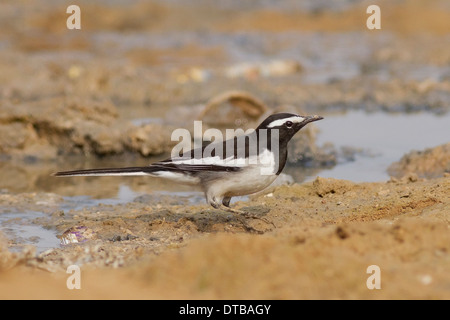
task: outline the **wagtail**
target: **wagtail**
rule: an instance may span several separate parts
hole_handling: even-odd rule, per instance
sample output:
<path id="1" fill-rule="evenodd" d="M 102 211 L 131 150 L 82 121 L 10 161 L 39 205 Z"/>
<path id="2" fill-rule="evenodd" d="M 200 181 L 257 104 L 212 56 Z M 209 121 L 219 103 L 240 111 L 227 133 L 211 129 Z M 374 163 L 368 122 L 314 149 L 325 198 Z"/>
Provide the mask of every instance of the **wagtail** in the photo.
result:
<path id="1" fill-rule="evenodd" d="M 258 192 L 269 186 L 278 176 L 284 168 L 287 158 L 287 144 L 298 131 L 309 123 L 323 119 L 321 116 L 301 116 L 289 113 L 278 113 L 269 116 L 251 133 L 223 141 L 215 142 L 191 150 L 182 154 L 173 156 L 163 161 L 156 162 L 144 167 L 107 168 L 79 170 L 58 172 L 54 175 L 59 177 L 82 176 L 150 176 L 169 179 L 178 183 L 199 186 L 205 194 L 207 203 L 217 209 L 223 209 L 233 213 L 246 214 L 243 212 L 229 208 L 231 197 L 247 195 Z"/>

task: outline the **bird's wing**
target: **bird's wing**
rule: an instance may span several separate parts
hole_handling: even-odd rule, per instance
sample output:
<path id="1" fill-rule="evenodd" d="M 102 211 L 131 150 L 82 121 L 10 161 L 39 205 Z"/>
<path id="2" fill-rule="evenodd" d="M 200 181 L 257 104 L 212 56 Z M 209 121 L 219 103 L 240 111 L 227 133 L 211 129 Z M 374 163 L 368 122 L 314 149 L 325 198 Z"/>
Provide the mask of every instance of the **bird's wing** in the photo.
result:
<path id="1" fill-rule="evenodd" d="M 249 153 L 248 148 L 248 142 L 246 145 L 239 142 L 236 138 L 225 141 L 215 142 L 202 146 L 201 148 L 193 149 L 178 157 L 174 157 L 151 164 L 152 167 L 157 166 L 163 169 L 174 171 L 196 172 L 203 171 L 239 171 L 246 163 L 245 157 L 248 157 Z"/>
<path id="2" fill-rule="evenodd" d="M 153 163 L 150 167 L 154 167 L 156 172 L 158 168 L 162 171 L 169 171 L 185 173 L 191 173 L 209 171 L 224 172 L 228 172 L 239 171 L 242 167 L 234 166 L 219 165 L 207 164 L 196 164 L 182 163 L 162 162 Z"/>

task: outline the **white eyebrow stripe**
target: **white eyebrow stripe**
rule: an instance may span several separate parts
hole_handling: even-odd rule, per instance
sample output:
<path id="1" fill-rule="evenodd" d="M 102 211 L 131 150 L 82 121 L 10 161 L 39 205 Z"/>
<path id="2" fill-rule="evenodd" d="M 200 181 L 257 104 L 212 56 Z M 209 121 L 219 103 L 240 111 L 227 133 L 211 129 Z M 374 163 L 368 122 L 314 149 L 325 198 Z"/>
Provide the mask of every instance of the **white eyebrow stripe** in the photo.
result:
<path id="1" fill-rule="evenodd" d="M 305 118 L 298 116 L 293 116 L 293 117 L 276 120 L 270 123 L 267 127 L 270 128 L 274 127 L 281 126 L 288 121 L 290 121 L 294 123 L 299 123 L 305 120 Z"/>

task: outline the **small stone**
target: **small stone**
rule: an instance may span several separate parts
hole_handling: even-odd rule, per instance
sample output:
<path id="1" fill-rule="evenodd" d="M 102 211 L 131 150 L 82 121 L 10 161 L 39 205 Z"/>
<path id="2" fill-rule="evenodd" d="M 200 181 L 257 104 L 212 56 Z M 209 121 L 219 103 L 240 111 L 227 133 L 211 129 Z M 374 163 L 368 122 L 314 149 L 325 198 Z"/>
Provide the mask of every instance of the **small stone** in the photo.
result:
<path id="1" fill-rule="evenodd" d="M 345 239 L 349 237 L 349 234 L 343 227 L 339 226 L 336 229 L 336 233 L 339 238 L 341 239 Z"/>

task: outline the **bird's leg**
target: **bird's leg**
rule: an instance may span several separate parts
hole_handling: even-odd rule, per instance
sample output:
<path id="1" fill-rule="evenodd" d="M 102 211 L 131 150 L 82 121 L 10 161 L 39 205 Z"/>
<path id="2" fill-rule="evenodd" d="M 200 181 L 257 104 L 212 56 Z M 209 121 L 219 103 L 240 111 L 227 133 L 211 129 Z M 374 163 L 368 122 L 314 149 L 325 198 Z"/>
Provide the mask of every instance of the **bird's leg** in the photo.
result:
<path id="1" fill-rule="evenodd" d="M 222 203 L 224 206 L 229 208 L 230 206 L 231 197 L 224 197 L 222 201 Z"/>

